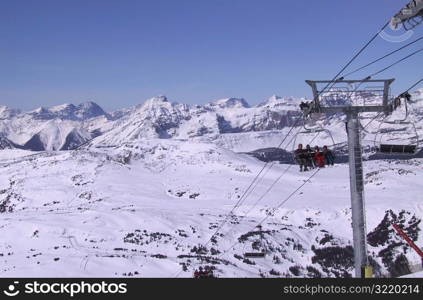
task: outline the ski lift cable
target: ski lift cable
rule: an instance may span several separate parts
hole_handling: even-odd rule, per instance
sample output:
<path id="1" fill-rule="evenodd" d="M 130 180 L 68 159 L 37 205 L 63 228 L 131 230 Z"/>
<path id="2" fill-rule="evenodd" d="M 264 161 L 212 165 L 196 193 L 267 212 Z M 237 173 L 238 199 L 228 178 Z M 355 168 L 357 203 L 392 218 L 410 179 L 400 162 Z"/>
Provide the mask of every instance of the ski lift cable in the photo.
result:
<path id="1" fill-rule="evenodd" d="M 241 218 L 242 219 L 249 215 L 250 212 L 257 206 L 259 202 L 264 199 L 264 198 L 280 180 L 289 170 L 292 166 L 292 164 L 291 164 L 286 168 L 285 168 L 281 175 L 276 178 L 269 187 L 256 201 L 253 205 Z M 299 129 L 296 135 L 292 137 L 288 144 L 289 145 L 295 138 L 298 134 L 300 130 L 301 129 Z M 320 132 L 319 131 L 313 139 L 312 139 L 310 143 L 315 139 Z"/>
<path id="2" fill-rule="evenodd" d="M 257 227 L 262 225 L 269 217 L 274 215 L 274 213 L 290 200 L 293 196 L 305 186 L 321 169 L 319 168 L 311 174 L 306 180 L 289 195 L 275 207 L 273 209 L 271 213 L 267 214 L 264 218 L 260 220 L 260 222 L 249 230 L 246 232 L 250 232 L 252 231 Z M 233 247 L 240 243 L 240 241 L 238 240 L 228 248 L 218 255 L 218 257 L 220 257 L 224 255 L 230 251 Z"/>
<path id="3" fill-rule="evenodd" d="M 404 93 L 408 92 L 415 87 L 420 83 L 423 82 L 423 78 L 419 80 L 415 83 L 409 88 L 404 92 Z"/>
<path id="4" fill-rule="evenodd" d="M 325 87 L 320 94 L 325 91 L 329 86 L 330 88 L 328 89 L 331 89 L 336 82 L 337 80 L 341 80 L 345 77 L 341 77 L 337 78 L 342 74 L 342 72 L 346 70 L 348 66 L 350 66 L 353 61 L 376 39 L 391 22 L 391 20 L 388 20 L 375 35 L 358 51 L 353 57 L 341 70 Z"/>
<path id="5" fill-rule="evenodd" d="M 226 213 L 226 217 L 213 234 L 205 244 L 205 246 L 209 244 L 210 242 L 217 234 L 223 227 L 227 222 L 234 211 L 245 201 L 246 197 L 245 197 L 250 189 L 251 189 L 260 176 L 269 164 L 269 162 L 266 162 L 262 168 L 249 185 L 240 198 L 233 207 L 227 215 Z M 287 134 L 284 136 L 282 140 L 276 148 L 280 148 L 286 139 L 290 134 L 297 124 L 301 118 L 297 118 L 297 119 L 291 127 Z"/>
<path id="6" fill-rule="evenodd" d="M 383 113 L 384 112 L 380 112 L 374 117 L 364 126 L 362 126 L 362 130 L 364 130 L 374 121 L 380 117 Z M 423 78 L 422 78 L 415 83 L 405 91 L 402 93 L 401 94 L 407 93 L 408 92 L 415 87 L 420 83 L 423 82 Z M 408 107 L 406 103 L 405 108 L 407 111 L 407 115 L 408 113 Z M 382 122 L 385 121 L 386 117 L 382 120 Z"/>
<path id="7" fill-rule="evenodd" d="M 327 83 L 325 87 L 321 90 L 323 91 L 318 92 L 316 97 L 318 97 L 328 89 L 330 90 L 335 85 L 338 80 L 341 80 L 345 77 L 339 77 L 358 57 L 362 53 L 363 53 L 366 48 L 371 44 L 390 23 L 390 21 L 387 21 L 381 28 L 360 50 L 356 53 L 340 71 L 333 77 L 331 81 Z M 315 101 L 318 99 L 314 99 Z"/>
<path id="8" fill-rule="evenodd" d="M 282 173 L 281 175 L 276 178 L 268 188 L 257 200 L 253 205 L 241 218 L 242 219 L 248 216 L 254 209 L 264 198 L 273 188 L 280 180 L 289 170 L 292 166 L 292 164 L 290 164 Z M 308 143 L 311 144 L 320 132 L 318 132 L 314 138 Z"/>
<path id="9" fill-rule="evenodd" d="M 390 21 L 387 21 L 382 27 L 358 52 L 350 59 L 347 63 L 333 78 L 323 89 L 320 93 L 320 94 L 324 92 L 327 88 L 332 88 L 333 86 L 339 78 L 338 77 L 356 60 L 364 51 L 379 35 L 390 23 Z"/>
<path id="10" fill-rule="evenodd" d="M 365 126 L 361 126 L 364 131 L 371 123 L 380 117 L 383 113 L 384 112 L 380 112 L 369 121 Z M 422 78 L 416 82 L 410 87 L 407 90 L 400 94 L 404 94 L 408 92 L 415 87 L 420 83 L 423 82 L 423 78 Z M 405 104 L 406 113 L 408 116 L 408 108 L 407 104 Z M 382 122 L 384 122 L 388 116 L 384 117 L 386 118 L 383 118 Z M 423 50 L 423 49 L 419 50 L 419 51 Z M 363 83 L 363 81 L 359 84 Z"/>
<path id="11" fill-rule="evenodd" d="M 378 118 L 384 113 L 382 112 L 379 113 L 368 122 L 363 128 L 363 129 L 367 128 L 370 124 L 371 123 Z M 410 87 L 407 90 L 400 94 L 408 93 L 406 92 L 408 92 L 415 87 L 420 83 L 423 82 L 423 78 L 419 80 Z M 407 110 L 407 105 L 406 108 Z"/>
<path id="12" fill-rule="evenodd" d="M 206 247 L 210 242 L 217 234 L 223 227 L 227 222 L 230 215 L 234 212 L 236 207 L 234 206 L 231 211 L 227 214 L 225 219 L 219 227 L 213 234 L 211 237 L 204 245 Z M 278 147 L 280 147 L 283 143 L 283 142 L 288 136 L 292 129 L 293 129 L 300 118 L 299 117 L 292 127 Z M 179 276 L 183 271 L 184 270 L 180 270 L 174 277 L 179 277 Z M 260 171 L 258 175 L 262 173 L 267 163 L 265 165 Z M 302 130 L 300 126 L 295 136 L 297 136 L 299 131 Z M 292 137 L 288 144 L 288 145 L 293 141 L 294 137 Z M 272 163 L 270 167 L 266 172 L 266 173 L 273 167 Z M 292 165 L 290 165 L 288 169 L 286 169 L 284 173 L 286 173 L 288 170 Z M 198 261 L 197 263 L 193 264 L 193 266 L 195 266 L 199 265 Z M 241 205 L 240 201 L 239 200 L 236 204 Z M 253 186 L 252 185 L 251 183 L 249 187 Z M 258 177 L 256 175 L 255 179 Z"/>
<path id="13" fill-rule="evenodd" d="M 364 130 L 364 132 L 366 128 L 375 120 L 381 116 L 384 112 L 380 112 L 375 116 L 364 126 L 362 126 L 362 130 Z"/>
<path id="14" fill-rule="evenodd" d="M 253 208 L 262 200 L 273 187 L 287 172 L 292 166 L 291 163 L 273 183 L 272 183 L 270 188 L 267 189 L 265 193 L 261 195 L 255 203 L 254 202 Z M 270 166 L 263 175 L 260 180 L 262 180 L 270 170 L 275 164 L 273 161 Z M 299 128 L 296 133 L 291 139 L 288 143 L 288 146 L 293 141 L 294 141 L 296 137 L 301 129 L 302 128 Z M 250 189 L 250 190 L 249 194 L 245 197 L 245 199 L 250 195 L 257 186 L 259 181 Z M 247 216 L 250 212 L 250 210 L 240 218 L 242 219 Z M 207 246 L 211 240 L 212 239 L 208 240 L 205 246 Z M 315 140 L 314 139 L 318 136 L 315 136 L 310 143 Z M 222 225 L 219 230 L 220 232 L 223 227 Z M 215 232 L 214 236 L 217 235 L 218 231 L 216 232 Z"/>
<path id="15" fill-rule="evenodd" d="M 300 189 L 321 169 L 317 169 L 314 173 L 305 180 L 303 184 L 292 193 L 280 204 L 275 208 L 273 208 L 273 211 L 277 211 L 275 210 L 278 209 L 285 203 Z M 272 185 L 272 187 L 268 190 L 270 193 L 270 191 L 273 187 L 292 166 L 293 165 L 289 165 L 287 169 L 286 168 L 282 175 L 277 178 Z M 321 133 L 317 131 L 317 133 L 314 137 L 309 143 L 309 144 L 314 141 L 316 137 Z M 217 233 L 219 231 L 216 231 L 210 240 L 209 239 L 205 245 L 209 245 L 208 244 Z M 174 277 L 179 277 L 179 276 L 183 271 L 184 270 L 180 270 Z M 227 250 L 223 252 L 223 254 L 228 251 L 239 242 L 237 242 Z M 194 267 L 200 264 L 199 262 L 193 264 Z M 290 143 L 293 141 L 294 137 L 288 142 Z M 262 221 L 259 225 L 263 222 L 266 220 L 262 220 Z M 265 194 L 269 193 L 266 190 Z M 242 218 L 246 216 L 245 214 L 244 216 L 240 218 Z M 218 255 L 219 258 L 222 255 Z M 263 199 L 264 197 L 266 195 L 263 195 Z M 248 210 L 247 214 L 250 212 Z M 257 227 L 256 225 L 253 229 Z M 298 133 L 294 136 L 298 135 Z"/>
<path id="16" fill-rule="evenodd" d="M 275 207 L 273 208 L 271 213 L 266 215 L 254 228 L 263 224 L 270 216 L 274 216 L 274 213 L 290 200 L 293 196 L 305 186 L 321 169 L 322 168 L 317 168 L 307 179 L 303 181 L 303 183 L 299 186 L 292 192 L 282 201 Z"/>
<path id="17" fill-rule="evenodd" d="M 320 92 L 320 94 L 324 92 L 328 87 L 335 84 L 338 77 L 343 72 L 354 62 L 357 57 L 363 53 L 366 48 L 374 41 L 385 28 L 389 25 L 390 21 L 387 21 L 382 27 L 346 64 Z M 230 215 L 234 212 L 236 208 L 240 206 L 245 199 L 245 195 L 247 194 L 248 190 L 252 188 L 253 185 L 267 166 L 268 162 L 265 163 L 265 164 L 244 193 L 235 205 L 227 215 L 225 219 L 205 245 L 207 245 L 227 222 Z M 386 70 L 404 60 L 414 55 L 423 50 L 421 49 L 398 61 L 384 69 L 371 75 L 374 76 Z M 306 182 L 314 176 L 321 169 L 317 169 L 309 178 L 309 179 L 302 184 L 299 188 L 289 195 L 285 202 L 282 202 L 282 205 L 294 195 L 298 190 L 304 186 Z M 287 134 L 282 141 L 278 147 L 279 149 L 283 143 L 294 127 L 300 118 L 298 118 Z M 269 215 L 259 223 L 260 224 L 266 220 L 269 216 Z M 367 79 L 363 79 L 362 83 L 363 82 Z M 280 207 L 279 205 L 276 209 Z"/>
<path id="18" fill-rule="evenodd" d="M 268 163 L 267 161 L 266 163 L 260 171 L 258 175 L 253 179 L 253 181 L 235 205 L 231 210 L 226 216 L 224 220 L 211 237 L 205 244 L 205 246 L 207 246 L 228 221 L 230 216 L 235 210 L 237 208 L 245 201 L 246 197 L 245 197 L 247 193 L 250 194 L 248 191 L 253 188 L 254 183 L 257 181 L 263 171 L 266 167 L 267 167 Z M 287 134 L 279 145 L 278 148 L 280 148 L 283 143 L 286 139 L 292 130 L 296 125 L 300 119 L 301 118 L 298 118 Z M 368 79 L 368 77 L 367 77 L 363 79 L 349 95 L 348 98 L 351 98 L 353 93 L 360 87 L 360 85 Z M 310 144 L 316 138 L 318 134 L 308 143 Z M 272 164 L 270 168 L 273 166 Z"/>
<path id="19" fill-rule="evenodd" d="M 327 83 L 325 87 L 319 92 L 318 92 L 316 97 L 318 97 L 323 93 L 329 88 L 329 90 L 335 85 L 338 80 L 341 80 L 345 77 L 338 77 L 342 74 L 364 51 L 380 34 L 390 23 L 390 19 L 382 26 L 376 34 L 372 36 L 370 40 L 355 54 L 339 72 L 333 77 L 331 81 Z M 318 99 L 314 99 L 315 101 Z"/>
<path id="20" fill-rule="evenodd" d="M 379 58 L 374 60 L 373 61 L 354 70 L 342 76 L 344 78 L 353 74 L 364 69 L 369 66 L 386 58 L 406 48 L 419 41 L 423 39 L 423 37 L 421 37 L 417 39 L 395 50 L 390 52 Z"/>
<path id="21" fill-rule="evenodd" d="M 251 194 L 263 178 L 265 178 L 268 172 L 272 169 L 276 162 L 272 161 L 269 167 L 261 177 L 251 188 L 247 194 L 246 194 L 244 198 L 247 199 Z M 290 145 L 295 139 L 301 129 L 300 127 L 295 134 L 291 138 L 288 142 L 287 145 Z M 285 150 L 287 149 L 283 149 L 281 150 Z M 313 138 L 312 142 L 314 140 Z M 280 148 L 279 146 L 278 149 Z"/>
<path id="22" fill-rule="evenodd" d="M 361 125 L 362 130 L 366 132 L 367 133 L 369 133 L 366 129 L 369 125 L 381 116 L 385 112 L 380 112 L 375 116 L 364 126 Z M 409 91 L 415 87 L 420 83 L 423 82 L 423 78 L 416 82 L 405 91 L 400 94 L 401 95 L 402 95 L 409 92 Z M 407 101 L 404 102 L 405 110 L 405 116 L 403 120 L 400 121 L 405 121 L 407 118 L 409 114 L 409 110 L 408 106 Z M 386 115 L 380 122 L 381 124 L 385 123 L 389 115 Z M 417 134 L 417 130 L 415 129 L 415 125 L 413 125 L 415 133 L 416 132 Z M 373 142 L 376 144 L 376 136 L 375 139 Z M 418 142 L 418 138 L 417 136 L 417 140 Z M 379 130 L 380 129 L 376 130 L 379 131 Z"/>
<path id="23" fill-rule="evenodd" d="M 380 146 L 379 151 L 393 153 L 391 152 L 406 154 L 416 154 L 419 150 L 419 135 L 416 126 L 413 121 L 407 120 L 409 118 L 409 114 L 408 101 L 410 100 L 408 92 L 415 87 L 421 82 L 423 81 L 423 78 L 416 82 L 410 87 L 405 91 L 399 95 L 396 99 L 400 98 L 405 98 L 404 103 L 405 111 L 405 115 L 402 119 L 398 119 L 390 121 L 386 120 L 391 116 L 389 115 L 385 116 L 382 120 L 377 130 L 374 139 L 374 143 L 376 149 L 378 144 Z M 381 131 L 381 127 L 384 123 L 393 124 L 411 125 L 414 135 L 409 139 L 416 141 L 410 145 L 408 143 L 406 144 L 393 145 L 389 144 L 382 144 L 382 136 L 387 133 Z M 379 133 L 379 142 L 376 138 Z M 383 146 L 384 150 L 381 150 Z"/>
<path id="24" fill-rule="evenodd" d="M 281 175 L 276 178 L 268 188 L 256 201 L 253 205 L 245 214 L 241 216 L 241 220 L 248 216 L 254 209 L 264 198 L 282 178 L 289 170 L 292 166 L 292 164 L 291 164 L 286 168 L 285 168 Z M 291 139 L 288 143 L 288 145 L 293 141 L 297 138 L 296 137 L 299 133 L 300 129 L 299 129 L 296 135 L 291 138 Z M 313 139 L 307 144 L 311 144 L 317 137 L 321 132 L 317 132 Z"/>
<path id="25" fill-rule="evenodd" d="M 261 179 L 259 179 L 261 175 L 266 168 L 269 164 L 269 162 L 266 162 L 262 169 L 258 173 L 237 202 L 226 216 L 222 223 L 221 223 L 217 229 L 210 238 L 205 244 L 206 247 L 219 232 L 227 222 L 228 222 L 229 218 L 233 213 L 249 196 L 258 184 Z M 277 148 L 281 148 L 282 145 L 286 139 L 301 119 L 297 118 L 293 125 L 291 127 L 287 134 L 284 137 L 277 147 Z M 273 167 L 274 163 L 272 163 L 268 169 L 262 177 L 260 178 L 264 178 L 264 175 L 266 175 L 269 170 Z M 288 144 L 291 143 L 292 139 L 291 140 Z M 295 136 L 299 133 L 297 131 L 297 133 Z M 312 141 L 315 139 L 314 137 Z"/>
<path id="26" fill-rule="evenodd" d="M 370 75 L 370 77 L 374 77 L 374 76 L 379 74 L 398 64 L 407 59 L 417 54 L 422 51 L 423 51 L 423 48 L 419 48 L 421 49 L 415 51 L 408 55 L 398 60 L 386 67 Z"/>
<path id="27" fill-rule="evenodd" d="M 250 197 L 251 194 L 263 179 L 264 178 L 266 177 L 268 173 L 273 167 L 275 163 L 272 161 L 269 166 L 259 179 L 258 179 L 245 196 L 244 198 L 246 199 Z"/>
<path id="28" fill-rule="evenodd" d="M 267 214 L 264 218 L 260 220 L 260 222 L 247 232 L 251 232 L 252 231 L 257 227 L 262 225 L 269 217 L 274 215 L 274 213 L 290 200 L 293 196 L 307 184 L 307 183 L 322 169 L 318 168 L 299 186 L 285 198 L 275 207 L 273 208 L 271 213 Z M 235 243 L 221 253 L 216 256 L 218 258 L 224 255 L 228 252 L 235 246 L 240 243 L 240 241 L 236 241 Z M 176 278 L 184 271 L 182 270 L 175 275 Z M 193 265 L 195 266 L 201 264 L 198 262 Z"/>
<path id="29" fill-rule="evenodd" d="M 333 78 L 323 89 L 320 94 L 324 92 L 330 85 L 335 83 L 339 75 L 343 72 L 354 62 L 357 57 L 361 55 L 364 51 L 379 35 L 390 23 L 388 20 L 376 34 L 374 34 L 371 38 L 341 69 Z M 243 198 L 246 193 L 252 186 L 257 179 L 267 166 L 269 164 L 266 162 L 264 166 L 253 180 L 251 184 L 247 188 L 247 189 L 235 205 L 227 215 L 225 219 L 215 232 L 207 242 L 206 246 L 214 237 L 226 223 L 228 221 L 229 217 L 238 206 L 243 202 Z M 283 143 L 292 130 L 296 125 L 301 118 L 297 118 L 297 119 L 283 139 L 278 147 L 279 148 Z M 314 176 L 320 169 L 318 169 L 310 178 Z"/>
<path id="30" fill-rule="evenodd" d="M 245 197 L 245 199 L 247 199 L 255 189 L 258 185 L 266 176 L 268 172 L 272 169 L 275 164 L 275 162 L 273 161 L 262 176 L 261 177 L 249 191 Z M 289 145 L 294 141 L 298 134 L 301 129 L 302 128 L 299 128 L 296 133 L 297 134 L 293 135 L 289 142 L 286 144 Z M 285 148 L 284 150 L 286 150 Z"/>
<path id="31" fill-rule="evenodd" d="M 389 20 L 387 23 L 383 25 L 381 29 L 357 52 L 347 63 L 333 78 L 324 88 L 320 93 L 320 94 L 324 92 L 330 85 L 335 83 L 339 75 L 349 67 L 352 63 L 378 36 L 389 24 Z M 219 227 L 206 244 L 207 245 L 219 231 L 224 225 L 227 221 L 229 217 L 238 206 L 245 200 L 245 196 L 249 189 L 251 189 L 254 183 L 259 177 L 266 167 L 267 167 L 268 163 L 266 162 L 265 164 L 244 193 L 229 213 L 222 224 Z M 317 169 L 305 182 L 285 199 L 280 205 L 276 207 L 274 211 L 279 208 L 285 203 L 315 175 L 321 169 Z M 291 127 L 287 134 L 277 148 L 280 148 L 283 143 L 292 130 L 296 125 L 296 124 L 300 119 L 299 117 Z M 269 216 L 268 214 L 259 224 L 262 224 Z M 372 76 L 379 74 L 378 72 Z M 387 69 L 386 67 L 382 72 Z"/>
<path id="32" fill-rule="evenodd" d="M 282 207 L 289 199 L 303 187 L 306 183 L 310 181 L 310 179 L 316 175 L 321 169 L 318 169 L 310 176 L 295 190 L 277 206 L 273 208 L 273 213 L 278 209 Z M 238 241 L 235 243 L 229 248 L 222 253 L 217 256 L 218 258 L 226 253 L 239 242 Z M 255 226 L 252 230 L 256 227 L 261 225 L 270 215 L 268 215 L 262 220 L 261 220 L 259 224 Z M 217 231 L 214 234 L 207 242 L 205 245 L 205 247 L 220 230 L 223 226 L 221 226 L 221 228 Z M 313 142 L 317 137 L 320 133 L 321 132 L 317 132 L 317 133 L 309 143 L 309 144 Z M 184 270 L 180 270 L 174 277 L 179 277 L 179 276 L 183 271 Z M 193 268 L 194 267 L 200 264 L 199 262 L 193 264 Z M 292 141 L 294 137 L 293 137 L 288 144 Z M 289 169 L 292 165 L 291 165 L 287 168 Z M 285 172 L 283 173 L 285 173 L 289 170 L 285 170 Z M 273 186 L 275 185 L 277 181 L 273 184 Z M 280 176 L 279 181 L 280 179 L 283 176 Z M 298 133 L 294 136 L 298 135 Z M 225 220 L 226 224 L 227 220 Z"/>
<path id="33" fill-rule="evenodd" d="M 316 175 L 321 169 L 319 168 L 310 176 L 295 190 L 287 197 L 281 202 L 280 202 L 278 206 L 274 207 L 272 213 L 268 215 L 259 222 L 258 225 L 254 226 L 249 232 L 253 230 L 257 227 L 264 223 L 271 215 L 273 215 L 276 210 L 279 209 L 294 195 L 307 183 L 311 181 L 309 180 Z M 233 244 L 233 245 L 223 252 L 216 257 L 220 257 L 227 253 L 227 252 L 239 243 L 241 242 L 237 241 Z M 309 143 L 311 143 L 320 133 L 319 131 L 315 136 Z M 179 277 L 179 276 L 183 271 L 184 270 L 180 270 L 175 277 Z M 199 261 L 192 266 L 196 266 L 200 264 Z M 291 165 L 287 168 L 289 169 L 292 165 Z M 275 185 L 277 181 L 273 184 L 273 186 Z M 285 174 L 287 171 L 289 170 L 285 170 Z"/>
<path id="34" fill-rule="evenodd" d="M 255 208 L 264 198 L 273 188 L 280 180 L 289 170 L 292 166 L 292 164 L 290 164 L 282 173 L 281 175 L 276 178 L 268 188 L 257 200 L 249 210 L 242 216 L 241 215 L 241 219 L 243 219 L 249 215 Z"/>

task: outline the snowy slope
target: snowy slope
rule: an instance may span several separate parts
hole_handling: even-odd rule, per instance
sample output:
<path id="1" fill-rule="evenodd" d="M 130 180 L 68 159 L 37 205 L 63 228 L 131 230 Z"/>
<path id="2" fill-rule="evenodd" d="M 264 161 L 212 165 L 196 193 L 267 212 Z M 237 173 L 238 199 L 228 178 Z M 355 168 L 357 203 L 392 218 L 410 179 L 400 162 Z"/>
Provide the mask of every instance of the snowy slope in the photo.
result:
<path id="1" fill-rule="evenodd" d="M 273 210 L 312 173 L 298 173 L 297 166 L 275 164 L 258 183 L 255 189 L 235 212 L 215 240 L 207 245 L 204 253 L 200 247 L 207 242 L 254 177 L 264 164 L 248 155 L 239 154 L 207 142 L 149 139 L 117 147 L 95 148 L 88 150 L 37 153 L 14 150 L 0 151 L 0 208 L 1 216 L 0 233 L 3 237 L 0 251 L 3 255 L 0 269 L 3 276 L 94 276 L 191 277 L 194 269 L 200 265 L 213 265 L 219 277 L 281 277 L 349 276 L 353 274 L 351 242 L 351 216 L 349 200 L 348 168 L 345 164 L 323 169 L 286 203 L 277 210 Z M 419 246 L 423 246 L 420 230 L 423 213 L 421 195 L 422 159 L 398 161 L 370 161 L 365 163 L 367 217 L 370 242 L 369 250 L 375 261 L 379 275 L 400 274 L 393 263 L 403 254 L 412 263 L 419 257 L 395 235 L 392 228 L 384 226 L 384 220 L 395 220 L 403 225 Z M 268 254 L 265 259 L 242 259 L 243 253 L 251 250 L 259 234 L 254 227 L 271 211 L 273 212 L 263 224 L 264 240 Z M 279 183 L 261 201 L 257 201 L 277 177 L 286 172 Z"/>

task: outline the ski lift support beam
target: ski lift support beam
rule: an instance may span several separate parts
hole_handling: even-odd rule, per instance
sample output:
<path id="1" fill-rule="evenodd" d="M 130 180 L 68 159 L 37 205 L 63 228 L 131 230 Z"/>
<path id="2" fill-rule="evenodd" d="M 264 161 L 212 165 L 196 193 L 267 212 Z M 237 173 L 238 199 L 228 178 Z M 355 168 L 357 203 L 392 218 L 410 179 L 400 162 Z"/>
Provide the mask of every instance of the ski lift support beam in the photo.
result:
<path id="1" fill-rule="evenodd" d="M 356 277 L 371 277 L 372 270 L 369 264 L 367 252 L 367 236 L 365 212 L 363 172 L 362 161 L 362 153 L 360 129 L 359 114 L 365 112 L 382 112 L 388 115 L 393 112 L 393 105 L 389 103 L 389 96 L 390 86 L 394 79 L 376 80 L 371 80 L 366 78 L 365 80 L 339 80 L 335 81 L 323 80 L 318 81 L 306 80 L 306 83 L 311 86 L 313 93 L 313 102 L 310 106 L 308 113 L 325 113 L 329 114 L 338 113 L 344 113 L 347 117 L 348 148 L 349 158 L 350 189 L 352 214 L 353 240 L 355 271 Z M 325 105 L 321 99 L 322 92 L 318 90 L 317 84 L 331 84 L 332 82 L 334 87 L 337 84 L 346 84 L 350 85 L 355 84 L 359 86 L 364 83 L 383 83 L 382 103 L 379 105 L 364 106 L 341 105 Z M 337 90 L 329 89 L 326 93 L 337 93 Z M 347 98 L 351 98 L 351 95 L 357 90 L 352 90 Z"/>
<path id="2" fill-rule="evenodd" d="M 399 235 L 408 243 L 410 247 L 414 249 L 419 256 L 421 257 L 423 263 L 423 252 L 409 237 L 396 223 L 392 224 L 392 225 Z"/>
<path id="3" fill-rule="evenodd" d="M 367 79 L 369 80 L 338 80 L 334 82 L 335 84 L 340 83 L 351 84 L 374 83 L 383 83 L 383 90 L 382 105 L 358 106 L 323 106 L 320 100 L 321 96 L 321 91 L 319 91 L 317 85 L 320 84 L 329 84 L 333 82 L 329 80 L 317 80 L 319 81 L 306 80 L 306 83 L 311 86 L 313 94 L 313 108 L 311 113 L 343 113 L 347 114 L 352 113 L 375 112 L 383 112 L 387 115 L 393 112 L 393 106 L 389 102 L 389 90 L 390 86 L 395 79 L 391 79 L 377 80 Z M 356 93 L 359 91 L 355 90 L 350 93 Z M 328 91 L 332 93 L 336 93 L 336 91 Z"/>

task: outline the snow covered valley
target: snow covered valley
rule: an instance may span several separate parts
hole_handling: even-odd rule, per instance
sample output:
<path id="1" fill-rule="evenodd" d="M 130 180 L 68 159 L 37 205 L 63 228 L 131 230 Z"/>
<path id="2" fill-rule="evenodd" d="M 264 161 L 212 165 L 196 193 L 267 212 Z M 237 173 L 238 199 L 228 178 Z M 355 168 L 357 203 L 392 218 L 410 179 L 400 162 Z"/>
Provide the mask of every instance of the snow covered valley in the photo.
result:
<path id="1" fill-rule="evenodd" d="M 347 277 L 354 275 L 348 165 L 344 163 L 321 169 L 309 180 L 305 182 L 315 171 L 300 173 L 297 165 L 269 163 L 254 189 L 232 214 L 228 214 L 265 163 L 249 155 L 235 152 L 219 146 L 215 143 L 172 139 L 149 139 L 134 141 L 121 146 L 83 147 L 77 150 L 38 152 L 15 149 L 0 151 L 0 232 L 2 239 L 0 246 L 0 269 L 2 277 L 191 277 L 195 268 L 207 265 L 212 266 L 216 275 L 220 277 Z M 401 226 L 419 247 L 423 247 L 422 233 L 423 203 L 422 194 L 423 158 L 405 160 L 369 160 L 364 162 L 369 253 L 377 276 L 400 276 L 407 273 L 407 264 L 420 263 L 420 258 L 396 233 L 390 224 L 392 220 Z M 243 254 L 253 250 L 260 235 L 267 253 L 263 259 L 244 258 Z M 210 242 L 209 240 L 226 218 L 227 222 Z M 268 189 L 282 173 L 283 175 L 270 192 Z M 286 202 L 287 197 L 302 185 L 304 186 Z M 256 225 L 262 222 L 262 231 L 258 231 Z"/>

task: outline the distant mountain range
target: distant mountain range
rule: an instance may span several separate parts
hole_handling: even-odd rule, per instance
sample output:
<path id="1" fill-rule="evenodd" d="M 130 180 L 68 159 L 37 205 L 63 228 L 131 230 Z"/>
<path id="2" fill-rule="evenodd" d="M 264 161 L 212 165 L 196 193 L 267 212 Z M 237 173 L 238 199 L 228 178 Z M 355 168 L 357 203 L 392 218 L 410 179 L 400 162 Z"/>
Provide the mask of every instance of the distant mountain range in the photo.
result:
<path id="1" fill-rule="evenodd" d="M 65 104 L 48 108 L 41 107 L 35 110 L 26 112 L 0 105 L 0 148 L 21 148 L 35 151 L 54 150 L 71 150 L 94 139 L 103 144 L 119 144 L 136 139 L 151 138 L 188 138 L 206 135 L 214 135 L 231 132 L 241 132 L 279 129 L 285 127 L 298 115 L 298 104 L 301 99 L 284 98 L 273 96 L 267 101 L 256 106 L 251 107 L 244 99 L 232 98 L 222 99 L 203 105 L 187 105 L 169 101 L 165 96 L 158 96 L 150 99 L 138 106 L 109 113 L 105 112 L 100 106 L 93 102 L 88 102 L 77 105 Z"/>
<path id="2" fill-rule="evenodd" d="M 173 102 L 163 96 L 159 96 L 149 99 L 142 104 L 130 108 L 108 113 L 94 102 L 88 102 L 77 105 L 65 104 L 48 108 L 41 107 L 35 110 L 26 112 L 0 105 L 0 148 L 18 148 L 36 151 L 53 151 L 74 149 L 86 144 L 98 146 L 114 146 L 140 139 L 188 139 L 200 137 L 207 137 L 211 139 L 217 139 L 220 135 L 228 133 L 240 133 L 279 130 L 291 125 L 300 117 L 299 104 L 307 99 L 301 98 L 284 98 L 274 95 L 267 100 L 255 106 L 250 106 L 244 98 L 229 98 L 221 99 L 202 105 L 190 105 Z M 418 90 L 414 95 L 415 99 L 423 99 L 423 90 Z"/>

